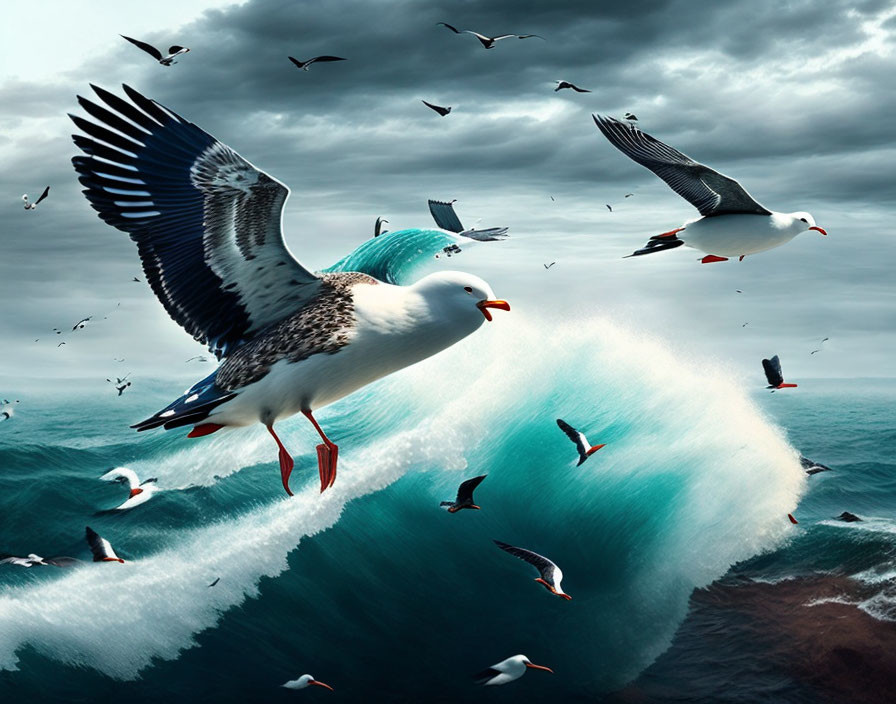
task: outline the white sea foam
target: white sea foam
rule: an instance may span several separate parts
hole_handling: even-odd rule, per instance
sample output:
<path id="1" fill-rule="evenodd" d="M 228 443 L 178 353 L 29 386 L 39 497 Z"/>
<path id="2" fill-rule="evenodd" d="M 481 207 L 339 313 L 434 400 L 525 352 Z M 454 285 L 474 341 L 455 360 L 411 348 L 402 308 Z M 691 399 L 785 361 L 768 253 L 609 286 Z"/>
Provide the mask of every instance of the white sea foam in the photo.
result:
<path id="1" fill-rule="evenodd" d="M 634 585 L 646 598 L 676 593 L 681 612 L 661 626 L 651 657 L 661 650 L 683 615 L 691 588 L 711 583 L 734 563 L 780 544 L 793 531 L 787 520 L 806 484 L 796 453 L 723 369 L 683 362 L 664 345 L 624 331 L 605 320 L 580 321 L 578 327 L 556 328 L 545 338 L 540 327 L 517 318 L 503 317 L 454 349 L 360 396 L 406 419 L 424 419 L 409 429 L 341 448 L 339 481 L 322 496 L 312 484 L 290 499 L 279 500 L 224 521 L 183 532 L 159 551 L 125 564 L 94 564 L 61 573 L 55 580 L 8 589 L 0 597 L 0 668 L 15 669 L 18 651 L 25 646 L 63 662 L 92 667 L 116 678 L 132 679 L 155 658 L 170 659 L 195 644 L 194 635 L 215 625 L 223 612 L 256 595 L 261 577 L 278 575 L 287 568 L 286 556 L 303 540 L 335 524 L 348 500 L 383 489 L 414 467 L 462 470 L 469 451 L 508 432 L 552 422 L 558 405 L 602 425 L 625 424 L 631 428 L 605 455 L 600 473 L 580 472 L 579 495 L 600 491 L 602 481 L 620 496 L 668 479 L 668 466 L 683 467 L 664 509 L 670 516 L 659 533 L 639 547 Z M 150 467 L 132 465 L 141 474 L 157 476 L 166 488 L 209 483 L 246 463 L 271 460 L 271 439 L 243 430 L 244 438 L 209 439 L 204 446 L 179 450 Z M 206 586 L 213 575 L 222 578 L 213 590 Z"/>

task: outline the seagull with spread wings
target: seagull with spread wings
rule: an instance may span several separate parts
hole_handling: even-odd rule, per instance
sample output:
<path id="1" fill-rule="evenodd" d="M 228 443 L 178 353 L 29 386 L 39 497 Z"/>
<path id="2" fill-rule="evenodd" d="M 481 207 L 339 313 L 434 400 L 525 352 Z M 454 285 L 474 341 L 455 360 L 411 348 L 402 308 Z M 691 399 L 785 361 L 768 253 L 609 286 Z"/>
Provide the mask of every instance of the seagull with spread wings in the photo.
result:
<path id="1" fill-rule="evenodd" d="M 37 200 L 33 202 L 30 202 L 27 194 L 23 194 L 22 199 L 24 203 L 24 210 L 33 210 L 49 195 L 50 186 L 47 186 Z"/>
<path id="2" fill-rule="evenodd" d="M 701 217 L 687 222 L 682 226 L 650 238 L 649 243 L 629 256 L 639 256 L 686 245 L 706 253 L 701 261 L 705 263 L 725 261 L 730 257 L 743 257 L 783 245 L 801 233 L 812 229 L 826 236 L 826 231 L 816 225 L 813 216 L 803 211 L 788 213 L 770 211 L 755 201 L 738 182 L 698 162 L 640 130 L 637 126 L 608 117 L 594 115 L 594 122 L 610 143 L 635 162 L 649 169 L 698 210 Z"/>
<path id="3" fill-rule="evenodd" d="M 544 38 L 536 34 L 527 34 L 523 35 L 513 34 L 505 34 L 492 37 L 487 36 L 471 30 L 459 30 L 451 25 L 444 22 L 440 22 L 436 24 L 443 26 L 457 34 L 467 33 L 476 37 L 482 44 L 485 49 L 493 49 L 496 42 L 506 39 L 511 38 L 525 39 L 530 38 L 538 38 L 543 40 Z"/>
<path id="4" fill-rule="evenodd" d="M 282 486 L 291 495 L 288 480 L 295 463 L 274 430 L 274 423 L 301 412 L 322 438 L 316 450 L 322 492 L 335 482 L 338 448 L 318 424 L 313 412 L 378 379 L 440 352 L 477 330 L 491 315 L 491 309 L 510 310 L 508 302 L 496 299 L 491 287 L 477 276 L 452 270 L 433 273 L 408 286 L 390 285 L 361 272 L 313 273 L 292 256 L 284 241 L 280 220 L 289 189 L 197 126 L 126 85 L 122 87 L 130 101 L 95 86 L 94 90 L 104 106 L 79 97 L 80 105 L 95 121 L 72 115 L 74 123 L 89 136 L 74 135 L 75 144 L 86 154 L 72 158 L 86 197 L 105 222 L 129 234 L 137 246 L 147 281 L 171 317 L 222 361 L 218 368 L 166 407 L 134 426 L 137 430 L 194 426 L 188 437 L 206 436 L 221 429 L 263 423 L 277 444 Z"/>
<path id="5" fill-rule="evenodd" d="M 582 465 L 591 455 L 606 446 L 605 444 L 591 445 L 584 434 L 561 419 L 557 418 L 556 422 L 558 426 L 571 441 L 575 444 L 579 457 L 578 466 Z"/>
<path id="6" fill-rule="evenodd" d="M 178 56 L 190 51 L 190 49 L 177 45 L 169 47 L 167 56 L 163 56 L 161 51 L 147 43 L 121 34 L 120 36 L 152 56 L 160 64 L 164 66 L 170 66 L 175 63 L 174 59 Z"/>
<path id="7" fill-rule="evenodd" d="M 563 80 L 556 81 L 557 85 L 554 90 L 555 93 L 563 89 L 571 89 L 576 92 L 582 93 L 587 92 L 593 92 L 588 89 L 583 89 L 577 86 L 570 82 Z"/>
<path id="8" fill-rule="evenodd" d="M 300 60 L 288 55 L 288 59 L 300 69 L 304 71 L 308 71 L 311 65 L 318 62 L 328 62 L 345 61 L 345 58 L 325 55 L 314 57 L 305 61 Z"/>
<path id="9" fill-rule="evenodd" d="M 566 600 L 570 600 L 573 598 L 564 592 L 561 586 L 563 574 L 559 567 L 549 559 L 532 551 L 516 547 L 500 541 L 494 540 L 495 544 L 501 549 L 533 566 L 539 572 L 540 576 L 534 580 L 543 585 L 549 592 Z"/>
<path id="10" fill-rule="evenodd" d="M 454 501 L 442 501 L 439 506 L 446 507 L 449 513 L 455 513 L 462 509 L 470 509 L 479 510 L 481 507 L 474 503 L 473 492 L 486 477 L 488 475 L 482 475 L 464 481 L 459 486 L 456 497 Z"/>

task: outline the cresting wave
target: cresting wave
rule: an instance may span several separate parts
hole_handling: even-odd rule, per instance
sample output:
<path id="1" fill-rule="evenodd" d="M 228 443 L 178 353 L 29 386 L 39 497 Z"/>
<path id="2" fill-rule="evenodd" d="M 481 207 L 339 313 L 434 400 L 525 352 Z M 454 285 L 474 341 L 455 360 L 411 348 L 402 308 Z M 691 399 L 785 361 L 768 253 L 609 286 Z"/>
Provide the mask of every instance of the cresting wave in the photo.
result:
<path id="1" fill-rule="evenodd" d="M 795 451 L 724 371 L 689 366 L 664 346 L 597 319 L 543 333 L 544 327 L 517 314 L 490 325 L 441 355 L 376 384 L 326 410 L 334 436 L 345 438 L 339 482 L 323 496 L 317 493 L 309 463 L 308 485 L 294 497 L 248 508 L 231 519 L 178 531 L 158 527 L 158 548 L 123 565 L 91 565 L 47 575 L 33 584 L 8 588 L 0 598 L 0 669 L 15 669 L 21 649 L 28 647 L 49 658 L 96 669 L 118 679 L 133 679 L 156 659 L 174 659 L 234 606 L 259 595 L 259 581 L 287 570 L 287 557 L 303 540 L 345 519 L 346 503 L 427 470 L 433 496 L 402 490 L 390 492 L 393 500 L 413 506 L 450 495 L 466 467 L 490 476 L 482 488 L 489 531 L 472 542 L 457 541 L 457 559 L 476 565 L 481 577 L 470 584 L 451 579 L 451 593 L 490 603 L 490 620 L 479 627 L 510 637 L 519 626 L 518 609 L 527 608 L 558 658 L 590 673 L 580 684 L 589 691 L 606 690 L 632 678 L 665 648 L 685 613 L 690 592 L 724 574 L 732 564 L 777 546 L 791 533 L 786 514 L 793 511 L 806 485 Z M 270 463 L 268 445 L 233 435 L 201 447 L 196 444 L 156 459 L 152 474 L 172 479 L 184 470 L 184 485 L 232 482 L 218 463 L 195 462 L 204 453 L 221 458 L 236 450 L 230 469 L 251 463 Z M 515 569 L 497 559 L 486 544 L 494 536 L 549 553 L 565 569 L 565 587 L 574 597 L 569 611 L 536 613 L 529 600 L 541 597 Z M 564 417 L 607 446 L 582 469 L 575 469 L 568 440 L 554 426 L 555 417 Z M 409 547 L 407 542 L 394 542 L 394 525 L 370 525 L 371 538 L 386 559 Z M 375 559 L 360 545 L 356 553 L 340 556 L 346 565 Z M 312 607 L 323 582 L 301 596 Z M 139 515 L 151 525 L 153 503 Z M 215 589 L 206 587 L 210 575 L 222 577 Z M 131 464 L 142 476 L 151 470 L 139 462 Z M 438 592 L 438 584 L 422 585 L 419 592 Z M 402 599 L 382 609 L 405 609 Z M 427 527 L 414 527 L 422 541 Z"/>

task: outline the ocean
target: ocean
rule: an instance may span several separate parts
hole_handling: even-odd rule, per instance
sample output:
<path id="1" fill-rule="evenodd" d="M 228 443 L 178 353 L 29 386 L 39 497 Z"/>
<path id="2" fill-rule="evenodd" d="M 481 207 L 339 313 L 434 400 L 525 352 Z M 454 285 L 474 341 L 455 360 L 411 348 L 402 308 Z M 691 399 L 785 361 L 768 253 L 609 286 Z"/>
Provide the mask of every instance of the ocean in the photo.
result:
<path id="1" fill-rule="evenodd" d="M 800 389 L 775 393 L 744 386 L 724 368 L 693 364 L 661 342 L 604 318 L 552 325 L 548 338 L 539 320 L 523 315 L 503 320 L 430 360 L 376 383 L 316 414 L 341 449 L 338 482 L 319 494 L 313 431 L 302 418 L 277 426 L 296 460 L 292 499 L 283 495 L 273 442 L 261 426 L 190 440 L 181 431 L 136 433 L 127 427 L 164 406 L 182 390 L 169 379 L 146 379 L 119 398 L 82 380 L 52 390 L 3 389 L 4 396 L 27 399 L 0 426 L 0 552 L 87 557 L 86 524 L 108 539 L 127 562 L 88 564 L 73 569 L 0 567 L 0 696 L 5 701 L 247 702 L 289 700 L 415 702 L 607 701 L 782 702 L 891 701 L 896 677 L 896 433 L 893 380 L 800 380 Z M 417 231 L 367 245 L 336 265 L 398 281 L 413 277 L 417 260 L 454 240 L 446 234 Z M 495 547 L 496 539 L 543 553 L 560 565 L 571 601 L 558 600 L 533 581 L 535 571 Z M 156 479 L 160 492 L 132 511 L 109 511 L 124 500 L 122 487 L 98 479 L 116 465 Z M 519 652 L 555 673 L 533 672 L 505 687 L 479 688 L 471 675 Z M 475 496 L 482 510 L 450 514 L 439 508 L 463 479 L 487 473 Z M 577 469 L 573 447 L 554 422 L 560 416 L 606 446 Z M 335 687 L 295 693 L 278 686 L 307 672 Z M 833 470 L 808 477 L 799 465 L 800 452 Z M 860 523 L 837 521 L 843 510 L 859 515 Z"/>

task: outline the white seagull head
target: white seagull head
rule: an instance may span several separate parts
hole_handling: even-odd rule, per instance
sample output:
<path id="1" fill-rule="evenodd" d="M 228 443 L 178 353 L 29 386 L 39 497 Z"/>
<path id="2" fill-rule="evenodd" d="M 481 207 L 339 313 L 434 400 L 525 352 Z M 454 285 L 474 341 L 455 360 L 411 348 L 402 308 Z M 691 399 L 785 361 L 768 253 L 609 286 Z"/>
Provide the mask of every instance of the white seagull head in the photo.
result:
<path id="1" fill-rule="evenodd" d="M 801 232 L 804 231 L 813 230 L 819 232 L 823 235 L 827 235 L 827 232 L 823 229 L 817 226 L 815 221 L 812 215 L 806 212 L 795 212 L 788 215 L 792 219 L 793 227 Z"/>
<path id="2" fill-rule="evenodd" d="M 306 688 L 310 686 L 319 686 L 327 689 L 333 691 L 331 686 L 319 681 L 315 680 L 313 676 L 309 674 L 305 674 L 297 679 L 289 681 L 280 686 L 284 687 L 284 688 L 297 690 Z"/>
<path id="3" fill-rule="evenodd" d="M 414 288 L 426 301 L 430 308 L 449 320 L 475 322 L 477 328 L 483 322 L 492 320 L 490 309 L 510 310 L 510 306 L 506 301 L 496 298 L 494 292 L 487 282 L 472 274 L 455 271 L 444 271 L 428 275 L 414 284 Z"/>

